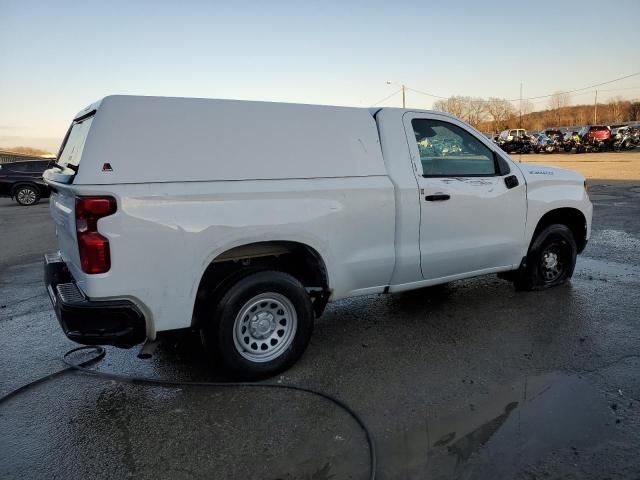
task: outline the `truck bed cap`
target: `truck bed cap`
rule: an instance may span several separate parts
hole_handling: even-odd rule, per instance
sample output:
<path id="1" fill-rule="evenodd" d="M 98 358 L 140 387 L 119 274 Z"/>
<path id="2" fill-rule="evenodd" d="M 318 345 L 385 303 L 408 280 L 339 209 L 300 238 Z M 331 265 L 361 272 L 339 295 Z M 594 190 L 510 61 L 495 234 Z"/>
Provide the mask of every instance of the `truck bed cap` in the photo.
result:
<path id="1" fill-rule="evenodd" d="M 92 109 L 96 110 L 85 144 L 75 184 L 95 184 L 194 181 L 367 176 L 385 174 L 375 121 L 368 109 L 356 108 L 228 100 L 132 96 L 108 96 L 79 113 L 84 115 Z M 101 171 L 105 162 L 111 166 L 112 172 Z"/>

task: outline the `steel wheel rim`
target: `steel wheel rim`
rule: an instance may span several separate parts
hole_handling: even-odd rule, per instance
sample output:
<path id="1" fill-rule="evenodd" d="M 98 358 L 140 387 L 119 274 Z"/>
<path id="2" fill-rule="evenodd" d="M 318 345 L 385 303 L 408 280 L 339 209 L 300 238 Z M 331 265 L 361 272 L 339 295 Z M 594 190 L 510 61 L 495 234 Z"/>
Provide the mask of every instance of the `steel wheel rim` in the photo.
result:
<path id="1" fill-rule="evenodd" d="M 274 292 L 266 292 L 253 297 L 242 306 L 234 322 L 233 332 L 234 344 L 237 351 L 242 357 L 253 362 L 262 363 L 271 361 L 281 356 L 291 344 L 297 331 L 297 316 L 295 308 L 289 298 Z"/>
<path id="2" fill-rule="evenodd" d="M 31 189 L 26 188 L 28 189 L 22 189 L 18 192 L 17 197 L 20 202 L 26 205 L 30 205 L 34 203 L 36 198 L 35 192 Z"/>
<path id="3" fill-rule="evenodd" d="M 545 247 L 541 254 L 540 261 L 541 272 L 544 279 L 545 283 L 551 283 L 556 281 L 564 275 L 568 262 L 567 244 L 563 242 L 555 241 Z"/>

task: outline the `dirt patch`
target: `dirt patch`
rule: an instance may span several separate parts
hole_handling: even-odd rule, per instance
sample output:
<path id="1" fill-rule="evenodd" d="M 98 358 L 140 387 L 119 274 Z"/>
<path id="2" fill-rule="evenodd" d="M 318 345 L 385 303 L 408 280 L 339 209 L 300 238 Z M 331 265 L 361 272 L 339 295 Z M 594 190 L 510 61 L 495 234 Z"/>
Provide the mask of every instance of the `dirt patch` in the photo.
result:
<path id="1" fill-rule="evenodd" d="M 572 153 L 568 154 L 542 154 L 512 155 L 513 160 L 517 162 L 537 163 L 569 169 L 578 171 L 588 179 L 611 180 L 623 180 L 632 181 L 629 185 L 640 185 L 640 148 L 635 151 L 579 154 Z"/>

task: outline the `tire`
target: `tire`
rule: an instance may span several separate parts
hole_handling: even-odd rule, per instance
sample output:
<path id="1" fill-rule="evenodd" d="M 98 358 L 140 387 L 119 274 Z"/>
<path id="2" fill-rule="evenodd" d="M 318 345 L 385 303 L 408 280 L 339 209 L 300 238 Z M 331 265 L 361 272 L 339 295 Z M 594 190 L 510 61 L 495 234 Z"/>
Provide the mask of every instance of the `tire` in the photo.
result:
<path id="1" fill-rule="evenodd" d="M 525 262 L 518 272 L 514 281 L 517 290 L 530 290 L 548 288 L 564 284 L 572 275 L 575 267 L 577 248 L 572 232 L 567 226 L 559 224 L 551 224 L 536 234 L 529 249 Z"/>
<path id="2" fill-rule="evenodd" d="M 39 190 L 35 187 L 31 185 L 23 185 L 16 188 L 14 192 L 14 197 L 17 203 L 22 206 L 29 206 L 34 205 L 38 203 L 40 199 L 40 194 Z"/>
<path id="3" fill-rule="evenodd" d="M 201 331 L 203 342 L 210 354 L 223 365 L 225 371 L 233 377 L 253 380 L 272 376 L 287 369 L 297 361 L 306 349 L 312 334 L 314 317 L 311 300 L 303 285 L 291 275 L 277 271 L 263 271 L 249 274 L 232 284 L 215 304 L 210 306 L 211 317 L 206 319 Z"/>

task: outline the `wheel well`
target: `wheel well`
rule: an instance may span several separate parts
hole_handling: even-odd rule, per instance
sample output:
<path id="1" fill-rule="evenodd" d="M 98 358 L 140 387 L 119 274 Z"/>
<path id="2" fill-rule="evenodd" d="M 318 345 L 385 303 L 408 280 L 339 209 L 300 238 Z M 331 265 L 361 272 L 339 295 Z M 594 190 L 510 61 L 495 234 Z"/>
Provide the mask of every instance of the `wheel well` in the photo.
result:
<path id="1" fill-rule="evenodd" d="M 548 226 L 554 224 L 559 224 L 566 225 L 572 232 L 577 247 L 578 253 L 582 252 L 586 246 L 587 221 L 584 215 L 580 210 L 572 208 L 559 208 L 548 212 L 541 218 L 532 237 L 532 242 L 540 231 Z"/>
<path id="2" fill-rule="evenodd" d="M 236 247 L 226 251 L 219 255 L 209 264 L 200 281 L 194 308 L 193 325 L 197 325 L 201 319 L 206 317 L 208 306 L 222 296 L 227 287 L 234 283 L 244 276 L 260 270 L 275 270 L 287 273 L 298 279 L 308 291 L 312 299 L 316 316 L 320 316 L 328 300 L 329 294 L 328 276 L 325 263 L 315 249 L 301 243 L 288 241 L 270 241 L 253 243 Z"/>

